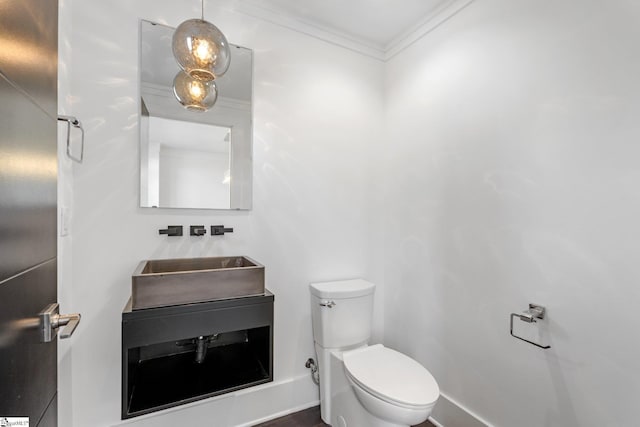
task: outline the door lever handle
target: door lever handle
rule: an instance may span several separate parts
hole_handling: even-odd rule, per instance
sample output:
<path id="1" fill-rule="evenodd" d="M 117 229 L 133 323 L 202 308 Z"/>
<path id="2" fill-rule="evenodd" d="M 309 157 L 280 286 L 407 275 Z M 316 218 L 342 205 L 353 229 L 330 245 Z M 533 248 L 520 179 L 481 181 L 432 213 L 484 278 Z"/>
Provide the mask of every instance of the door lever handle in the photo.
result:
<path id="1" fill-rule="evenodd" d="M 39 319 L 40 341 L 44 343 L 52 341 L 56 336 L 58 328 L 65 326 L 60 335 L 61 339 L 65 339 L 71 337 L 81 320 L 81 315 L 78 313 L 63 315 L 59 314 L 59 303 L 53 303 L 48 306 L 38 315 Z"/>
<path id="2" fill-rule="evenodd" d="M 65 325 L 64 321 L 66 321 L 66 325 L 60 334 L 60 339 L 66 339 L 72 336 L 80 322 L 82 316 L 78 313 L 73 313 L 75 314 L 63 315 L 59 316 L 59 326 Z"/>

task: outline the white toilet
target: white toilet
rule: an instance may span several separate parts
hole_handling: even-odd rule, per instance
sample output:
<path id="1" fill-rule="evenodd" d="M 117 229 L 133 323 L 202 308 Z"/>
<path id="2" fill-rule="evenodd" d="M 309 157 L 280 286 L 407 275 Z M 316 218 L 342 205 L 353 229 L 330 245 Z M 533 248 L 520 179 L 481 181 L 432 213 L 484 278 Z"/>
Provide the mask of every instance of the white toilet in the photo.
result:
<path id="1" fill-rule="evenodd" d="M 406 427 L 422 423 L 427 419 L 439 396 L 439 388 L 434 378 L 422 365 L 405 355 L 379 344 L 368 346 L 370 336 L 375 285 L 364 280 L 357 279 L 310 284 L 312 321 L 315 346 L 318 359 L 320 378 L 321 415 L 324 422 L 334 427 Z"/>

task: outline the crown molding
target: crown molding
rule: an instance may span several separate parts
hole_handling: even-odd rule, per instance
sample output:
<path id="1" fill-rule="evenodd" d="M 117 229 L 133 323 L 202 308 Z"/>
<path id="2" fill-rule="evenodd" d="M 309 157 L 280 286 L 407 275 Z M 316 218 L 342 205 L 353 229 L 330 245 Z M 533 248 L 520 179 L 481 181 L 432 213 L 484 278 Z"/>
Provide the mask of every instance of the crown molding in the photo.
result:
<path id="1" fill-rule="evenodd" d="M 429 33 L 464 9 L 475 0 L 448 0 L 435 10 L 427 15 L 419 22 L 397 37 L 385 46 L 344 33 L 330 27 L 322 26 L 299 17 L 260 5 L 257 0 L 232 1 L 231 9 L 236 12 L 250 16 L 330 43 L 356 52 L 380 61 L 386 62 Z"/>
<path id="2" fill-rule="evenodd" d="M 385 54 L 384 61 L 386 62 L 441 25 L 456 15 L 476 0 L 449 0 L 434 11 L 426 16 L 414 26 L 391 41 L 385 48 Z"/>
<path id="3" fill-rule="evenodd" d="M 252 0 L 233 2 L 232 10 L 298 32 L 373 58 L 384 62 L 385 54 L 384 46 L 362 39 L 357 38 L 329 27 L 323 26 L 293 15 L 265 7 Z"/>

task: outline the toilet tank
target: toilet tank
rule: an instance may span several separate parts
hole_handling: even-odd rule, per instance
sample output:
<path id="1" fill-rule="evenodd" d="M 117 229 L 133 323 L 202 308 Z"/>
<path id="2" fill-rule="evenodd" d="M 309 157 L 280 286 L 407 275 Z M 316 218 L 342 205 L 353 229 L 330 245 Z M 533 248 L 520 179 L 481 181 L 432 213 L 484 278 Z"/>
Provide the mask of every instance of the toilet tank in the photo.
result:
<path id="1" fill-rule="evenodd" d="M 314 341 L 323 348 L 344 348 L 360 344 L 366 343 L 371 335 L 371 329 L 373 309 L 373 297 L 375 288 L 374 284 L 361 279 L 316 283 L 310 284 L 312 322 Z"/>

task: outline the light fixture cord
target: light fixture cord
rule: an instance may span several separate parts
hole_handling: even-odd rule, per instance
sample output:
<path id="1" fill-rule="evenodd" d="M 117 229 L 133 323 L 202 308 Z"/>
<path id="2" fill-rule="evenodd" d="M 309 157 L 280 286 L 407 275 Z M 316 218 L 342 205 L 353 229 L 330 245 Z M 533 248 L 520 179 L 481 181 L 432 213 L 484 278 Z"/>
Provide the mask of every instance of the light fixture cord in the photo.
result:
<path id="1" fill-rule="evenodd" d="M 201 0 L 201 18 L 204 22 L 204 0 Z"/>

